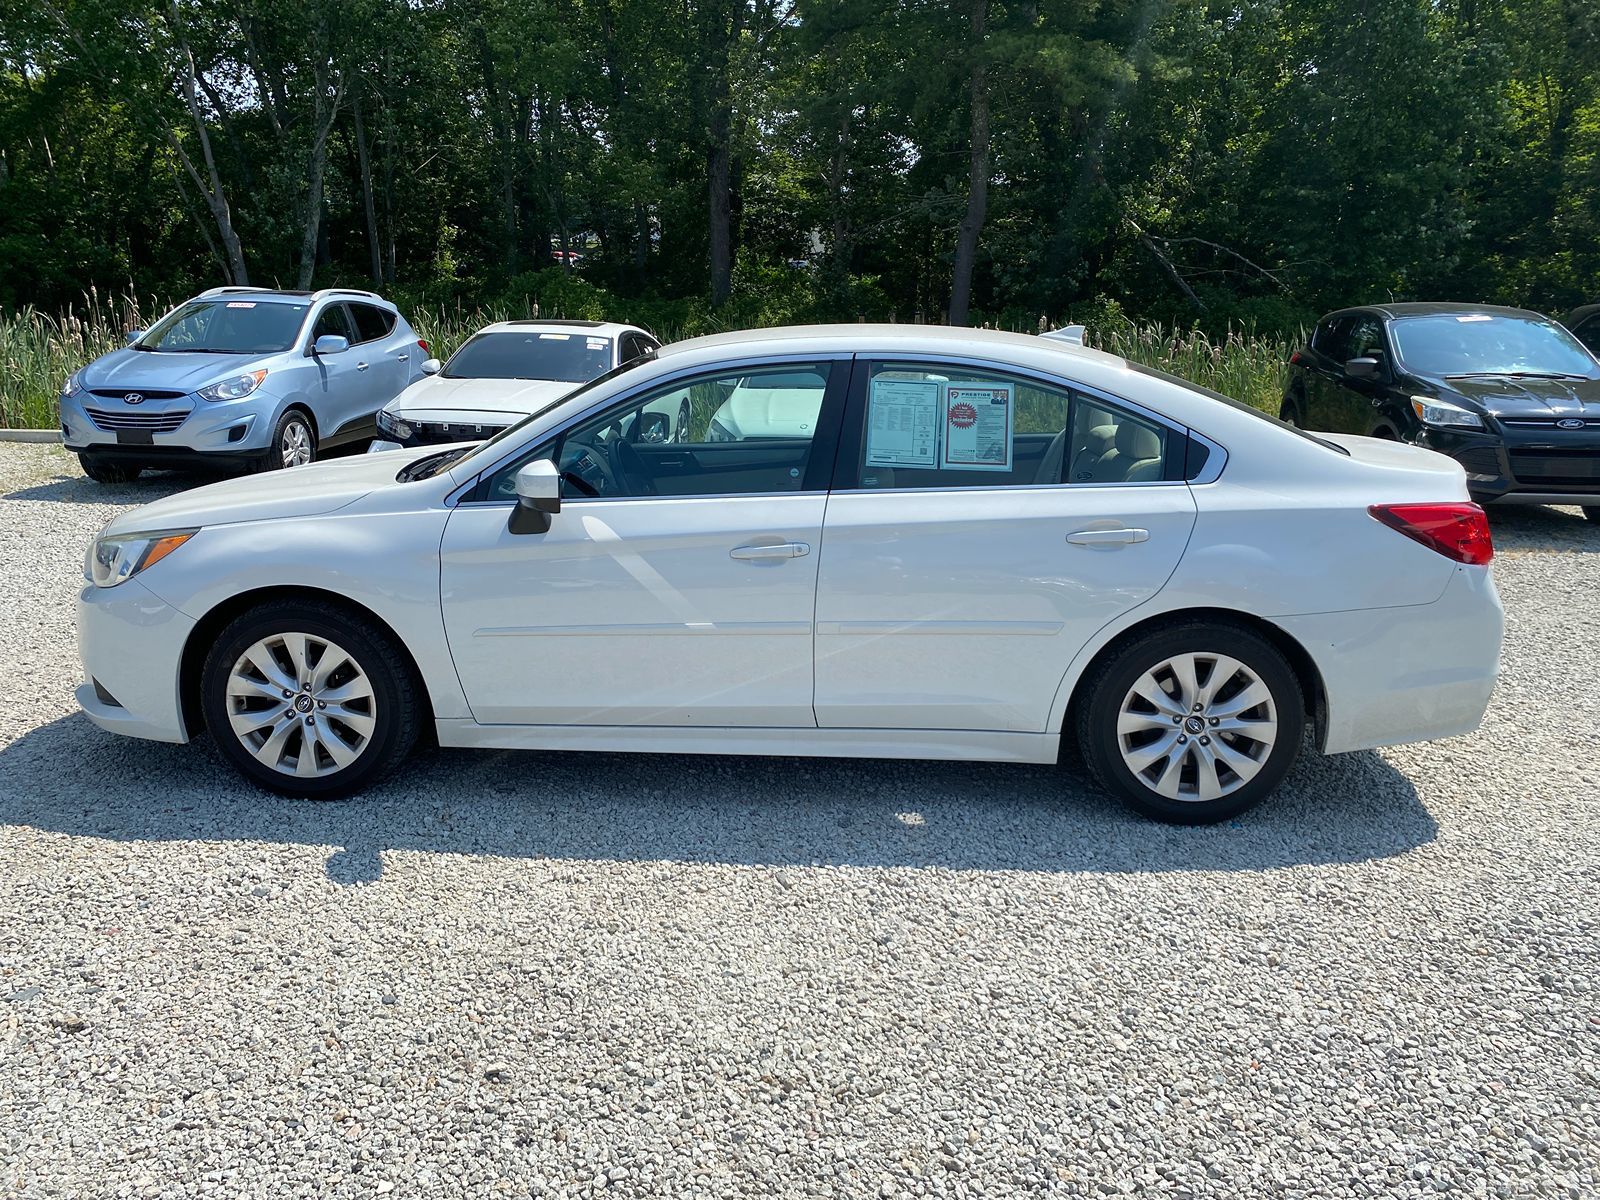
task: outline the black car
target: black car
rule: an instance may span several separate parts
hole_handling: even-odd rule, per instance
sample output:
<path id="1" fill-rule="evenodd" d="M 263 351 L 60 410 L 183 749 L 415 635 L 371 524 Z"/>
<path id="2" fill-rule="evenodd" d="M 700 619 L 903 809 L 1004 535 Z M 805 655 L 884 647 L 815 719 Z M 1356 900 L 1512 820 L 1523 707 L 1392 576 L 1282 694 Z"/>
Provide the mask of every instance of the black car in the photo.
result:
<path id="1" fill-rule="evenodd" d="M 1600 360 L 1562 326 L 1534 312 L 1500 307 L 1437 303 L 1399 303 L 1341 310 L 1321 319 L 1306 346 L 1292 355 L 1281 417 L 1302 428 L 1403 440 L 1447 454 L 1463 464 L 1472 496 L 1480 502 L 1579 504 L 1589 519 L 1600 523 Z"/>
<path id="2" fill-rule="evenodd" d="M 1600 357 L 1600 304 L 1591 304 L 1579 308 L 1570 313 L 1561 322 L 1593 353 Z"/>

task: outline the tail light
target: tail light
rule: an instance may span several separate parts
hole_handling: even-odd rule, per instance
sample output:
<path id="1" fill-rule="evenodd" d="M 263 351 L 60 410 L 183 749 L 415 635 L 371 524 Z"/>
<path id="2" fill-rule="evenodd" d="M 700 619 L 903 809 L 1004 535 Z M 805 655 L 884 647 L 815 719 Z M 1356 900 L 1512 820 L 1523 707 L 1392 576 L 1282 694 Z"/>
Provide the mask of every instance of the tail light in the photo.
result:
<path id="1" fill-rule="evenodd" d="M 1302 359 L 1302 355 L 1298 349 L 1291 354 L 1289 361 L 1290 365 L 1299 365 Z"/>
<path id="2" fill-rule="evenodd" d="M 418 346 L 425 352 L 429 352 L 429 344 L 424 340 L 419 338 L 417 342 Z"/>
<path id="3" fill-rule="evenodd" d="M 1493 557 L 1492 539 L 1486 515 L 1481 506 L 1468 502 L 1389 504 L 1371 506 L 1368 511 L 1375 519 L 1454 561 L 1472 565 L 1487 565 Z"/>

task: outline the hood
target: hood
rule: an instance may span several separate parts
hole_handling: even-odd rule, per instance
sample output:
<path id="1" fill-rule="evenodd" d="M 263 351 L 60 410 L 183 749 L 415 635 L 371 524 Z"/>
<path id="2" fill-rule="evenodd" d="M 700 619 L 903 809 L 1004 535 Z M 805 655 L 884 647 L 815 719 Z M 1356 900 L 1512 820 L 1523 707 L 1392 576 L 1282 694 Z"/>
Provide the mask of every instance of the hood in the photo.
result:
<path id="1" fill-rule="evenodd" d="M 464 414 L 507 414 L 517 419 L 535 412 L 582 385 L 563 381 L 482 379 L 455 379 L 431 376 L 413 383 L 385 406 L 386 411 L 415 420 L 454 422 L 463 420 Z"/>
<path id="2" fill-rule="evenodd" d="M 1548 418 L 1581 417 L 1600 420 L 1600 380 L 1513 378 L 1502 376 L 1473 376 L 1434 381 L 1435 385 L 1447 398 L 1452 394 L 1470 401 L 1492 416 L 1515 418 Z"/>
<path id="3" fill-rule="evenodd" d="M 105 355 L 83 368 L 79 382 L 88 389 L 131 391 L 143 389 L 192 392 L 216 382 L 269 364 L 277 355 L 165 352 L 147 352 L 124 348 Z"/>
<path id="4" fill-rule="evenodd" d="M 379 454 L 357 455 L 302 467 L 235 478 L 181 492 L 125 512 L 108 524 L 105 533 L 124 533 L 230 524 L 268 519 L 314 516 L 344 508 L 377 488 L 394 483 L 399 470 L 411 462 L 437 452 L 440 447 L 430 446 Z"/>

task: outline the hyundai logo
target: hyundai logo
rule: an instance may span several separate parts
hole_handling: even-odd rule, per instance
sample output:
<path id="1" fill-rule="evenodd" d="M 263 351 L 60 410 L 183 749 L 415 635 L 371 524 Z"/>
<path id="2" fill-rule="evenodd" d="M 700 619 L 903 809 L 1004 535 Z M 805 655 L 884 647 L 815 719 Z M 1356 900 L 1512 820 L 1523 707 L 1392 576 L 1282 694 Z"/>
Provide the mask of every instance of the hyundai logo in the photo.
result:
<path id="1" fill-rule="evenodd" d="M 1584 428 L 1586 423 L 1584 420 L 1575 418 L 1567 418 L 1556 421 L 1556 427 L 1563 429 L 1579 429 Z"/>
<path id="2" fill-rule="evenodd" d="M 123 399 L 126 404 L 133 405 L 141 404 L 145 398 L 143 394 L 137 393 L 128 393 L 124 395 Z"/>

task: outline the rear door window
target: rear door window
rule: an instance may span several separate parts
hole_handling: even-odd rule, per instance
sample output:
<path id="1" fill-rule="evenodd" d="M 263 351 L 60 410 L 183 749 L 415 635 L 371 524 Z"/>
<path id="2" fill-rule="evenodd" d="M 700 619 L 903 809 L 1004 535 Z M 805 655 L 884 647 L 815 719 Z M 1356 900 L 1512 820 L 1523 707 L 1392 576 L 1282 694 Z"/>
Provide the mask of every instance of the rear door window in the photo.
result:
<path id="1" fill-rule="evenodd" d="M 377 340 L 388 336 L 395 326 L 397 315 L 372 305 L 356 303 L 349 306 L 353 314 L 361 342 Z"/>
<path id="2" fill-rule="evenodd" d="M 1317 328 L 1312 338 L 1312 347 L 1318 354 L 1341 364 L 1349 358 L 1349 336 L 1354 317 L 1348 313 L 1324 320 Z"/>

